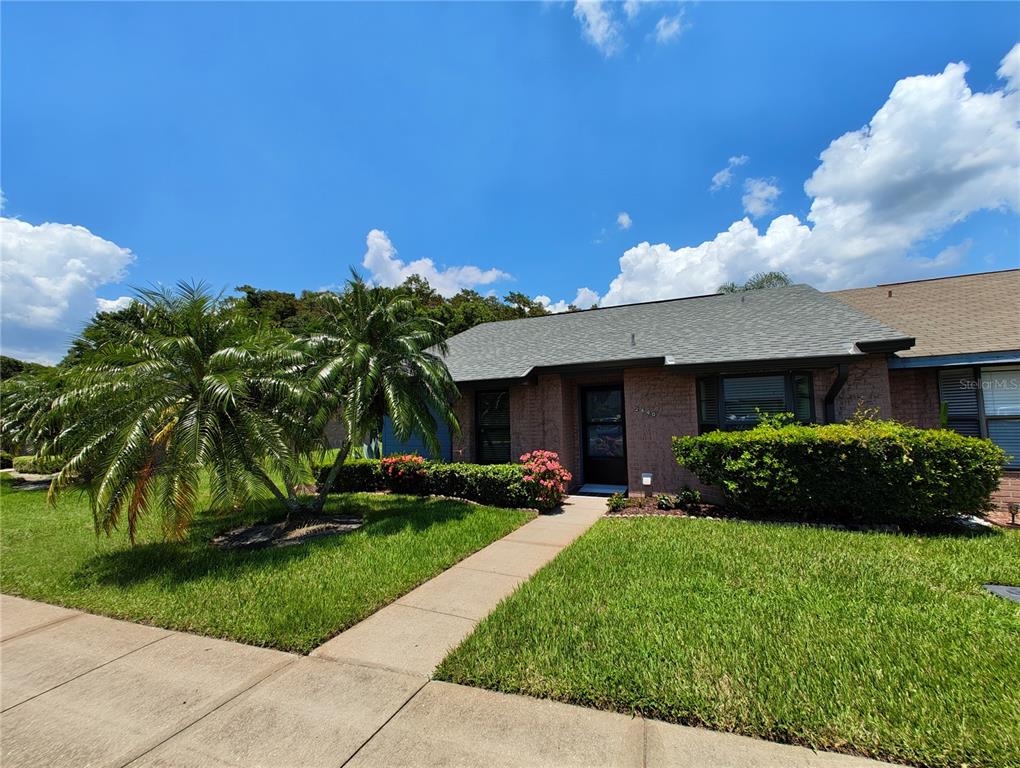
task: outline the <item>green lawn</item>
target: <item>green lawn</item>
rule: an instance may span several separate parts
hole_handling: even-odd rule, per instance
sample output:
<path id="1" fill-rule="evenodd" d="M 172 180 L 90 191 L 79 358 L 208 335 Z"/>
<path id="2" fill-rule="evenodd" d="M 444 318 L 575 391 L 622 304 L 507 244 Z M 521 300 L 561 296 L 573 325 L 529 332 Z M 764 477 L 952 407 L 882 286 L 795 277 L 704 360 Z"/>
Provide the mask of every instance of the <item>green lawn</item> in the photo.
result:
<path id="1" fill-rule="evenodd" d="M 66 492 L 55 509 L 46 505 L 44 491 L 13 491 L 5 479 L 0 498 L 0 592 L 78 608 L 95 613 L 303 653 L 525 522 L 532 514 L 456 502 L 396 496 L 350 495 L 331 497 L 326 512 L 363 512 L 367 522 L 358 532 L 276 549 L 228 552 L 209 546 L 213 533 L 249 521 L 272 518 L 270 504 L 254 505 L 244 512 L 227 517 L 205 514 L 197 518 L 185 543 L 160 542 L 154 520 L 142 530 L 142 543 L 132 548 L 124 535 L 95 537 L 86 499 Z"/>
<path id="2" fill-rule="evenodd" d="M 500 606 L 438 668 L 439 679 L 560 700 L 766 738 L 923 765 L 1020 766 L 1020 605 L 985 593 L 983 582 L 1020 584 L 1020 532 L 964 537 L 923 537 L 701 520 L 641 518 L 601 521 Z"/>

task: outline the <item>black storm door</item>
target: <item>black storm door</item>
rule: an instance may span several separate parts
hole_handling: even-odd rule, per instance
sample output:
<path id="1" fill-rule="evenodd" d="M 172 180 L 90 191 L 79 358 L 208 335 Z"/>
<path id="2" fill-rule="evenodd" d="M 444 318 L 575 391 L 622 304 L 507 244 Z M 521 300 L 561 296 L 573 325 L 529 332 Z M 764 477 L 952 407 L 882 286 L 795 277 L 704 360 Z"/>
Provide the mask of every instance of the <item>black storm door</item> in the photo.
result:
<path id="1" fill-rule="evenodd" d="M 582 442 L 584 483 L 627 485 L 627 469 L 625 443 L 625 428 L 623 390 L 620 385 L 583 388 L 582 393 Z"/>

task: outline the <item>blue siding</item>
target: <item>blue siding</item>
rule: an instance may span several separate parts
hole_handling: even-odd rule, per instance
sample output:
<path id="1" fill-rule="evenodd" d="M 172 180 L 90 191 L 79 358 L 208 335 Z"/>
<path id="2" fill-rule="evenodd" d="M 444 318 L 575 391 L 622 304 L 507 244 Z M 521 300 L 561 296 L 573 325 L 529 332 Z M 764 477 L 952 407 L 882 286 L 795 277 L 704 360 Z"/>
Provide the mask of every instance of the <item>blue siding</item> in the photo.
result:
<path id="1" fill-rule="evenodd" d="M 391 420 L 387 416 L 384 421 L 382 440 L 383 455 L 387 456 L 395 454 L 414 453 L 430 459 L 434 458 L 450 462 L 452 455 L 452 443 L 450 429 L 445 423 L 438 419 L 438 437 L 441 450 L 439 456 L 432 456 L 420 434 L 414 434 L 406 441 L 401 442 L 394 433 Z"/>

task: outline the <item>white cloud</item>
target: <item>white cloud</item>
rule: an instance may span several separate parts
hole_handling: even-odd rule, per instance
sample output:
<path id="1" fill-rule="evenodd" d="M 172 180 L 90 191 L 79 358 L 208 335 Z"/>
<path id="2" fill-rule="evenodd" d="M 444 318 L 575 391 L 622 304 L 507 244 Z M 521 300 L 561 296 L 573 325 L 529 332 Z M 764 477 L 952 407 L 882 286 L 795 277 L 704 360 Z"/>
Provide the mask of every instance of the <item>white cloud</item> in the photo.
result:
<path id="1" fill-rule="evenodd" d="M 134 300 L 132 296 L 121 296 L 115 299 L 96 298 L 97 312 L 115 312 L 127 308 Z"/>
<path id="2" fill-rule="evenodd" d="M 642 3 L 647 0 L 625 0 L 623 7 L 624 13 L 629 22 L 633 20 L 639 13 Z"/>
<path id="3" fill-rule="evenodd" d="M 447 297 L 454 295 L 462 289 L 491 284 L 500 280 L 511 279 L 511 275 L 494 268 L 484 270 L 474 266 L 462 266 L 439 269 L 431 259 L 425 258 L 406 263 L 398 258 L 397 251 L 385 232 L 373 228 L 366 237 L 367 248 L 362 263 L 369 271 L 371 282 L 388 286 L 398 285 L 412 275 L 416 274 L 427 279 L 431 286 L 440 294 Z"/>
<path id="4" fill-rule="evenodd" d="M 0 217 L 0 246 L 3 250 L 0 265 L 0 290 L 2 294 L 2 342 L 4 354 L 32 361 L 53 362 L 61 357 L 68 343 L 94 313 L 97 306 L 96 289 L 102 285 L 119 281 L 135 258 L 131 251 L 94 234 L 83 226 L 55 223 L 31 224 L 17 219 Z"/>
<path id="5" fill-rule="evenodd" d="M 1020 44 L 1005 55 L 998 73 L 1007 84 L 1001 89 L 976 94 L 966 85 L 966 64 L 951 63 L 940 74 L 902 78 L 866 126 L 835 139 L 822 153 L 819 164 L 803 188 L 813 199 L 805 222 L 790 213 L 776 217 L 763 232 L 745 217 L 711 239 L 697 245 L 681 247 L 643 242 L 627 250 L 620 259 L 620 272 L 601 303 L 606 305 L 711 292 L 727 280 L 741 281 L 755 271 L 784 270 L 796 279 L 826 289 L 922 276 L 962 258 L 964 244 L 948 247 L 932 258 L 921 255 L 915 250 L 978 210 L 1020 211 L 1020 91 Z M 712 187 L 730 184 L 733 175 L 717 175 Z"/>
<path id="6" fill-rule="evenodd" d="M 782 192 L 774 181 L 758 178 L 750 178 L 745 181 L 742 202 L 745 213 L 757 218 L 771 212 L 774 208 L 775 201 Z"/>
<path id="7" fill-rule="evenodd" d="M 611 57 L 622 49 L 623 41 L 620 31 L 619 23 L 614 16 L 611 9 L 611 4 L 597 0 L 576 0 L 573 13 L 580 23 L 583 37 L 601 52 L 605 57 Z"/>
<path id="8" fill-rule="evenodd" d="M 618 213 L 617 220 L 617 225 L 622 231 L 631 228 L 633 221 L 629 214 L 625 211 Z"/>
<path id="9" fill-rule="evenodd" d="M 542 295 L 536 296 L 535 300 L 541 304 L 548 310 L 553 313 L 560 313 L 568 311 L 569 307 L 572 305 L 580 309 L 587 309 L 598 303 L 600 298 L 598 293 L 586 287 L 578 290 L 573 302 L 568 302 L 564 300 L 553 302 L 550 297 Z"/>
<path id="10" fill-rule="evenodd" d="M 711 184 L 710 191 L 715 192 L 730 185 L 734 176 L 734 169 L 747 163 L 750 158 L 746 155 L 739 155 L 728 158 L 727 166 L 713 175 Z"/>
<path id="11" fill-rule="evenodd" d="M 664 16 L 659 19 L 655 27 L 655 38 L 658 43 L 663 44 L 676 40 L 681 35 L 685 28 L 683 21 L 684 12 L 682 8 L 679 12 L 671 16 Z"/>

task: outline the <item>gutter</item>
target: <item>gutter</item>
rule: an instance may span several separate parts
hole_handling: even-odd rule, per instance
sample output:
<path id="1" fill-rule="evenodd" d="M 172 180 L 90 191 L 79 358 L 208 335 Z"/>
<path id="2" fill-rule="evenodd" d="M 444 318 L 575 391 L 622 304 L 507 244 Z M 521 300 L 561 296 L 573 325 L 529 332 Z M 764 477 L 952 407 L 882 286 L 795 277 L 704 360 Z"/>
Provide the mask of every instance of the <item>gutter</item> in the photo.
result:
<path id="1" fill-rule="evenodd" d="M 824 401 L 824 413 L 825 423 L 833 423 L 836 421 L 835 408 L 835 400 L 843 388 L 847 380 L 849 367 L 847 363 L 840 363 L 837 367 L 837 375 L 825 396 Z"/>

